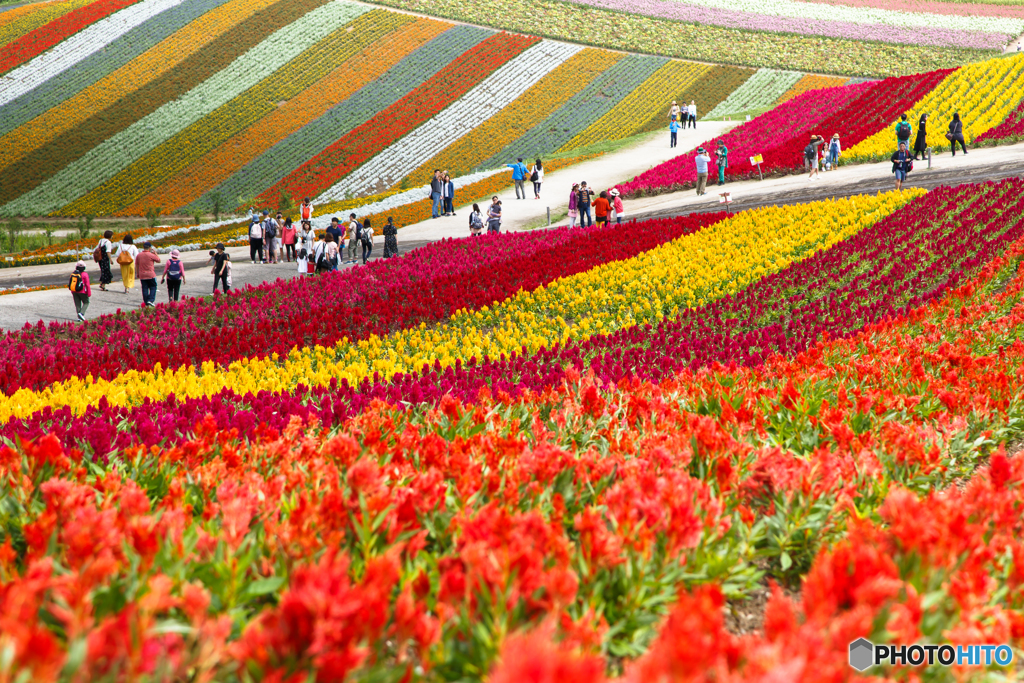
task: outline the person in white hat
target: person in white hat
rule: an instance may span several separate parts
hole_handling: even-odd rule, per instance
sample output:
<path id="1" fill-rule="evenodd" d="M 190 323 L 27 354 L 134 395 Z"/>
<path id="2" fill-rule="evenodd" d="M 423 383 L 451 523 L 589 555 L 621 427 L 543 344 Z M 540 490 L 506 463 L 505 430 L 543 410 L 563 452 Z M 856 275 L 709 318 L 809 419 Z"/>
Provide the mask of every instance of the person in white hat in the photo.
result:
<path id="1" fill-rule="evenodd" d="M 616 223 L 621 224 L 624 213 L 624 209 L 619 190 L 616 188 L 612 188 L 609 193 L 609 197 L 612 209 L 610 218 L 614 217 Z"/>
<path id="2" fill-rule="evenodd" d="M 170 256 L 165 266 L 161 280 L 161 284 L 166 281 L 168 294 L 168 301 L 179 301 L 181 285 L 185 282 L 185 270 L 184 265 L 180 258 L 180 252 L 177 248 L 170 252 Z"/>

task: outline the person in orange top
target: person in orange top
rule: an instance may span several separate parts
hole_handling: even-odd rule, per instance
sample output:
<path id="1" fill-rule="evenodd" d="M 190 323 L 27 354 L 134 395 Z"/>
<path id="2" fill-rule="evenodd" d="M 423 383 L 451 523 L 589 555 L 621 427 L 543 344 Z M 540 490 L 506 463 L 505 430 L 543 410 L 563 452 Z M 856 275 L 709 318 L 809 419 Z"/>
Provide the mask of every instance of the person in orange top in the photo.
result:
<path id="1" fill-rule="evenodd" d="M 157 283 L 155 265 L 162 262 L 151 242 L 143 242 L 143 249 L 137 256 L 135 260 L 136 269 L 142 285 L 143 307 L 154 307 L 157 289 Z"/>
<path id="2" fill-rule="evenodd" d="M 599 227 L 607 223 L 607 218 L 610 208 L 610 204 L 607 198 L 607 191 L 602 191 L 597 200 L 595 200 L 593 205 L 595 210 L 596 222 Z"/>

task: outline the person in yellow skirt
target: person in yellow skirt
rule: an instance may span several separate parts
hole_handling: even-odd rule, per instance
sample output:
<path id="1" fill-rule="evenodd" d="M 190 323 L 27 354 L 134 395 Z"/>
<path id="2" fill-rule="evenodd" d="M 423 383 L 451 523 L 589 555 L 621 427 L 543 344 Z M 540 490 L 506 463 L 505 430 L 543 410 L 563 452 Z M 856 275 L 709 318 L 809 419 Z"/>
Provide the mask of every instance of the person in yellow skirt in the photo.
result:
<path id="1" fill-rule="evenodd" d="M 118 246 L 115 262 L 120 266 L 122 279 L 126 294 L 129 289 L 133 288 L 135 283 L 135 260 L 139 252 L 138 248 L 133 243 L 133 239 L 130 234 L 126 234 Z"/>

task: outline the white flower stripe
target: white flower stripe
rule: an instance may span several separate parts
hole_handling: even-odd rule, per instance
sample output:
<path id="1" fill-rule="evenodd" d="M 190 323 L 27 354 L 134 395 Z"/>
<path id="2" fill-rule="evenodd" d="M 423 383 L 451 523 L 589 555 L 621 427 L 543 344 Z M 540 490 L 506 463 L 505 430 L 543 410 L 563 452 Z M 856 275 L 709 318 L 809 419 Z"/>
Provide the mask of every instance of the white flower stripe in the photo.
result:
<path id="1" fill-rule="evenodd" d="M 706 115 L 706 119 L 714 119 L 740 112 L 770 107 L 804 75 L 803 73 L 770 69 L 759 69 L 756 73 L 734 91 L 722 102 Z"/>
<path id="2" fill-rule="evenodd" d="M 32 190 L 4 206 L 0 212 L 9 215 L 42 215 L 59 209 L 103 183 L 167 139 L 258 83 L 306 49 L 370 8 L 338 0 L 333 0 L 274 33 L 219 72 L 175 101 L 168 103 L 97 146 Z"/>
<path id="3" fill-rule="evenodd" d="M 114 13 L 74 34 L 49 50 L 12 70 L 0 78 L 0 105 L 6 104 L 32 90 L 51 78 L 59 74 L 103 48 L 124 34 L 167 9 L 179 4 L 184 0 L 143 0 L 143 1 Z"/>
<path id="4" fill-rule="evenodd" d="M 425 160 L 455 142 L 514 101 L 541 78 L 580 51 L 583 47 L 546 40 L 533 46 L 483 80 L 461 98 L 364 164 L 353 173 L 322 193 L 315 202 L 323 203 L 385 190 L 416 169 Z"/>

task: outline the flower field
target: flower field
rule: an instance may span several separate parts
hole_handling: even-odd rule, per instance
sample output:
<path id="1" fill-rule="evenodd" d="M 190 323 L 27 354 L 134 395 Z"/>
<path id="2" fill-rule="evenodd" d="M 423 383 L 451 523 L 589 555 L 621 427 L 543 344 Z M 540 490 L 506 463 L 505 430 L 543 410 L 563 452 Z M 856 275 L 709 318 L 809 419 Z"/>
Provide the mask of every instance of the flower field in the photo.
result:
<path id="1" fill-rule="evenodd" d="M 949 148 L 943 134 L 954 112 L 960 111 L 964 119 L 964 135 L 970 144 L 976 139 L 1013 142 L 1024 90 L 1020 87 L 1024 56 L 1018 55 L 971 64 L 955 69 L 805 91 L 764 113 L 721 136 L 731 153 L 726 175 L 733 178 L 756 177 L 758 171 L 747 162 L 748 157 L 763 155 L 762 171 L 769 175 L 803 171 L 803 149 L 812 133 L 829 138 L 838 133 L 842 147 L 841 164 L 887 160 L 896 146 L 894 126 L 904 112 L 915 129 L 921 113 L 929 114 L 929 136 L 926 143 L 938 152 Z M 653 168 L 619 186 L 626 196 L 643 196 L 692 188 L 697 180 L 692 151 Z M 758 71 L 717 108 L 723 108 L 730 102 L 753 102 L 748 94 L 762 89 L 755 83 L 764 71 Z M 703 143 L 707 149 L 714 149 L 717 138 Z"/>
<path id="2" fill-rule="evenodd" d="M 909 20 L 900 13 L 882 13 L 889 21 L 879 22 L 863 2 L 843 2 L 843 14 L 859 17 L 857 22 L 832 20 L 837 15 L 836 6 L 785 0 L 734 3 L 723 0 L 710 2 L 642 0 L 587 0 L 579 2 L 536 0 L 524 6 L 514 0 L 493 0 L 470 4 L 457 0 L 378 0 L 377 4 L 503 29 L 598 46 L 722 64 L 856 76 L 895 76 L 952 67 L 996 56 L 1009 36 L 1016 38 L 1021 17 L 1011 10 L 1005 17 L 993 16 L 980 17 L 911 10 Z M 778 14 L 782 6 L 796 9 L 796 19 Z M 911 27 L 898 23 L 893 14 L 913 23 Z M 822 20 L 810 20 L 811 13 L 826 17 Z M 731 11 L 744 5 L 748 10 Z"/>
<path id="3" fill-rule="evenodd" d="M 0 22 L 0 60 L 7 71 L 0 92 L 0 142 L 7 152 L 0 161 L 0 216 L 144 215 L 150 212 L 187 214 L 228 212 L 257 203 L 272 209 L 311 195 L 318 205 L 344 203 L 425 183 L 434 167 L 468 175 L 499 168 L 515 157 L 541 157 L 664 127 L 668 102 L 697 100 L 700 118 L 724 118 L 795 102 L 824 90 L 849 87 L 842 78 L 750 63 L 760 69 L 706 64 L 611 51 L 410 16 L 334 0 L 71 0 L 21 11 Z M 877 104 L 867 118 L 852 106 L 831 118 L 841 130 L 857 128 L 848 160 L 869 159 L 890 110 L 932 105 L 941 116 L 955 103 L 980 109 L 967 125 L 974 138 L 997 125 L 1022 101 L 1015 83 L 1019 62 L 1013 58 L 963 66 L 945 90 L 923 91 L 898 80 L 899 108 Z M 961 33 L 1011 31 L 1022 18 L 867 9 L 863 23 Z M 575 14 L 556 21 L 572 5 L 539 0 L 517 18 L 548 8 L 552 13 L 544 25 L 574 26 Z M 666 20 L 632 11 L 618 14 L 619 38 L 629 37 L 631 23 Z M 792 18 L 794 4 L 808 4 L 808 12 L 833 12 L 829 5 L 777 0 L 774 12 Z M 792 142 L 776 130 L 756 153 Z M 794 58 L 790 66 L 829 70 L 826 53 L 812 66 Z M 900 66 L 912 61 L 914 46 L 900 45 Z M 706 11 L 753 12 L 749 7 L 722 8 L 717 0 Z M 687 34 L 682 29 L 664 37 L 668 45 Z M 442 0 L 431 10 L 444 16 L 451 8 Z M 730 40 L 714 44 L 725 50 L 746 42 Z M 856 72 L 885 76 L 889 68 Z M 780 32 L 773 40 L 803 40 Z M 939 70 L 917 78 L 928 84 Z M 592 34 L 600 21 L 581 32 Z M 610 39 L 602 45 L 625 47 Z"/>
<path id="4" fill-rule="evenodd" d="M 30 327 L 0 339 L 0 493 L 0 638 L 4 676 L 56 681 L 69 666 L 85 678 L 341 680 L 640 681 L 859 681 L 847 664 L 847 644 L 861 636 L 878 643 L 1022 644 L 1024 617 L 1017 574 L 1024 462 L 1014 446 L 1021 439 L 1024 307 L 1024 181 L 1015 180 L 635 223 L 636 240 L 616 240 L 617 226 L 444 240 L 397 258 L 311 280 L 282 282 L 90 321 L 71 336 L 66 325 Z M 1015 678 L 1015 663 L 928 671 L 965 680 Z M 908 668 L 881 666 L 868 671 L 878 681 L 907 681 Z M 756 596 L 768 597 L 751 628 L 737 617 Z M 330 320 L 305 313 L 333 301 L 351 315 Z M 255 356 L 237 330 L 250 330 L 264 340 Z"/>

